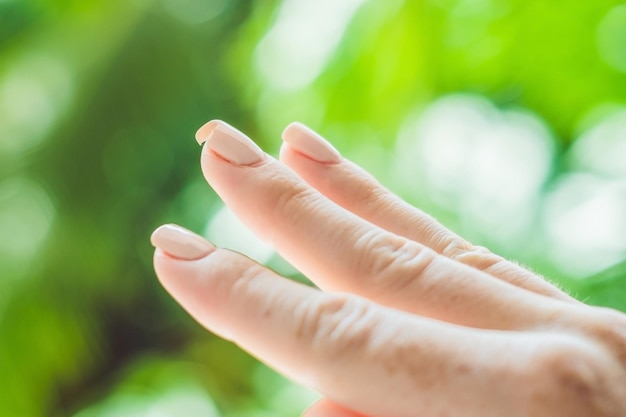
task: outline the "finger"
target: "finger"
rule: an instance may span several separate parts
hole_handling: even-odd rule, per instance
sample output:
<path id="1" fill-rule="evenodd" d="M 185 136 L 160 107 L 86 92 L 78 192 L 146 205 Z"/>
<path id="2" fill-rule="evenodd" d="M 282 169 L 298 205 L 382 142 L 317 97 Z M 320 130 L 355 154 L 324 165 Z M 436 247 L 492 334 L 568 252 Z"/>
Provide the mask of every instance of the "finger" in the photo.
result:
<path id="1" fill-rule="evenodd" d="M 535 274 L 518 265 L 492 253 L 484 248 L 474 246 L 446 228 L 429 215 L 413 207 L 381 185 L 377 180 L 364 170 L 347 160 L 340 158 L 338 153 L 329 143 L 307 127 L 299 123 L 293 123 L 285 129 L 283 136 L 285 143 L 281 149 L 281 160 L 293 169 L 312 186 L 339 205 L 361 217 L 391 232 L 419 242 L 452 259 L 488 273 L 493 276 L 536 293 L 563 300 L 576 301 L 571 297 Z"/>
<path id="2" fill-rule="evenodd" d="M 493 278 L 477 269 L 471 268 L 437 254 L 420 244 L 398 236 L 375 226 L 327 199 L 281 163 L 267 156 L 243 134 L 222 122 L 211 122 L 200 130 L 200 135 L 207 139 L 202 155 L 202 167 L 205 177 L 224 201 L 242 221 L 261 237 L 272 243 L 283 256 L 323 289 L 354 292 L 383 304 L 418 314 L 468 326 L 499 329 L 523 328 L 535 325 L 542 325 L 546 315 L 553 316 L 557 307 L 550 300 Z"/>
<path id="3" fill-rule="evenodd" d="M 415 408 L 437 415 L 460 415 L 461 411 L 476 411 L 491 394 L 507 402 L 506 394 L 490 387 L 502 386 L 502 364 L 515 359 L 515 366 L 526 367 L 527 352 L 531 350 L 526 337 L 514 338 L 510 333 L 484 332 L 421 318 L 378 306 L 364 299 L 349 295 L 326 293 L 285 279 L 243 256 L 230 251 L 215 248 L 198 236 L 174 226 L 163 226 L 155 231 L 151 240 L 155 246 L 154 267 L 163 286 L 195 319 L 208 329 L 234 342 L 263 361 L 297 382 L 317 390 L 332 401 L 359 413 L 390 416 L 413 416 Z M 445 400 L 454 391 L 455 401 Z"/>
<path id="4" fill-rule="evenodd" d="M 281 163 L 264 154 L 249 138 L 223 122 L 211 122 L 200 130 L 200 135 L 208 138 L 202 154 L 202 169 L 206 178 L 223 200 L 243 222 L 262 238 L 273 244 L 286 259 L 323 289 L 353 292 L 392 307 L 454 323 L 476 327 L 500 329 L 525 328 L 543 324 L 546 315 L 553 316 L 560 307 L 551 305 L 550 300 L 496 279 L 480 271 L 438 255 L 422 245 L 381 229 L 333 203 L 307 184 L 297 175 Z"/>
<path id="5" fill-rule="evenodd" d="M 347 409 L 327 399 L 321 399 L 313 404 L 302 413 L 301 417 L 366 417 L 363 415 Z"/>

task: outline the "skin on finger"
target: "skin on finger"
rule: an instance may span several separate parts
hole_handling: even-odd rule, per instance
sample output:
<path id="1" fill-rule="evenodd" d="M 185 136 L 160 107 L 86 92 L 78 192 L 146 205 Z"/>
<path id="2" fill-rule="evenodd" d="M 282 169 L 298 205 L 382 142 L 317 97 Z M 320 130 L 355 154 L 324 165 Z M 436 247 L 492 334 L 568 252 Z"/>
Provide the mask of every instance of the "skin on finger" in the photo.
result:
<path id="1" fill-rule="evenodd" d="M 180 260 L 157 248 L 154 258 L 154 266 L 160 281 L 175 299 L 197 320 L 208 329 L 230 340 L 295 381 L 315 389 L 334 402 L 360 413 L 393 417 L 413 417 L 415 408 L 433 415 L 462 416 L 471 411 L 484 416 L 495 415 L 519 400 L 506 381 L 502 381 L 502 363 L 509 363 L 522 369 L 527 364 L 530 338 L 524 336 L 512 337 L 510 332 L 486 332 L 442 323 L 378 306 L 364 299 L 348 295 L 325 293 L 280 277 L 247 258 L 230 251 L 217 249 L 201 259 Z M 455 401 L 445 400 L 454 391 Z"/>
<path id="2" fill-rule="evenodd" d="M 301 417 L 366 417 L 366 416 L 347 409 L 326 399 L 321 399 L 313 404 L 302 413 Z"/>
<path id="3" fill-rule="evenodd" d="M 354 292 L 384 305 L 437 319 L 473 327 L 497 329 L 522 329 L 544 324 L 546 316 L 557 317 L 564 306 L 549 299 L 493 278 L 487 274 L 437 254 L 428 248 L 382 229 L 343 209 L 311 187 L 290 169 L 280 162 L 268 157 L 253 166 L 241 166 L 228 161 L 205 145 L 201 160 L 204 175 L 217 193 L 242 221 L 263 239 L 272 244 L 286 259 L 324 290 Z"/>
<path id="4" fill-rule="evenodd" d="M 285 129 L 283 136 L 285 142 L 281 148 L 280 160 L 293 169 L 312 186 L 339 205 L 361 217 L 387 230 L 423 244 L 442 254 L 455 260 L 486 272 L 493 276 L 536 293 L 562 300 L 579 303 L 568 295 L 535 274 L 518 265 L 481 248 L 475 247 L 439 223 L 432 217 L 410 205 L 381 185 L 377 180 L 364 170 L 347 160 L 337 158 L 331 163 L 321 163 L 291 146 L 289 142 L 295 142 L 300 148 L 307 140 L 316 139 L 304 137 L 315 134 L 298 124 L 292 124 Z"/>

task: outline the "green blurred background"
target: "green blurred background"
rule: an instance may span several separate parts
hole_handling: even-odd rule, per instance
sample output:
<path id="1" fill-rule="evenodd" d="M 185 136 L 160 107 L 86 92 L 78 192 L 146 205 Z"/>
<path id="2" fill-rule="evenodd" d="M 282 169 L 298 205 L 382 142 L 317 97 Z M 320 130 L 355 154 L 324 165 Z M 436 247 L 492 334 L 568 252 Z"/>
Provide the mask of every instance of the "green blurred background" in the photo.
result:
<path id="1" fill-rule="evenodd" d="M 384 184 L 466 237 L 534 268 L 589 302 L 626 310 L 626 5 L 621 1 L 469 0 L 107 0 L 0 0 L 0 381 L 0 417 L 61 416 L 94 417 L 133 416 L 295 416 L 317 395 L 292 385 L 233 346 L 203 331 L 163 291 L 152 272 L 149 234 L 159 223 L 176 222 L 203 233 L 219 244 L 245 252 L 286 275 L 298 278 L 298 273 L 243 228 L 201 178 L 193 133 L 205 121 L 219 117 L 243 129 L 270 153 L 277 153 L 282 127 L 297 119 L 320 131 L 347 156 L 377 175 Z"/>

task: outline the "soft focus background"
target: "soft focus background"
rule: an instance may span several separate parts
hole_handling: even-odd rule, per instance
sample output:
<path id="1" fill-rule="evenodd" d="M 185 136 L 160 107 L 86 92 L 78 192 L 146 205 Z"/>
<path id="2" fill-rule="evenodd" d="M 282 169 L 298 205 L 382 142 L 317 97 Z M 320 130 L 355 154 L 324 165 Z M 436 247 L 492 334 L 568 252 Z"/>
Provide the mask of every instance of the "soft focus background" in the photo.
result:
<path id="1" fill-rule="evenodd" d="M 203 233 L 219 244 L 240 250 L 295 279 L 298 273 L 244 230 L 202 179 L 198 162 L 200 151 L 193 138 L 196 128 L 209 119 L 222 118 L 241 128 L 272 154 L 278 150 L 282 127 L 297 119 L 320 131 L 347 156 L 370 170 L 392 189 L 471 240 L 532 267 L 589 302 L 626 310 L 626 3 L 610 0 L 567 2 L 539 0 L 100 0 L 0 0 L 0 381 L 0 417 L 220 416 L 294 417 L 317 395 L 292 385 L 233 346 L 203 331 L 163 291 L 152 272 L 149 234 L 159 223 L 176 222 Z"/>

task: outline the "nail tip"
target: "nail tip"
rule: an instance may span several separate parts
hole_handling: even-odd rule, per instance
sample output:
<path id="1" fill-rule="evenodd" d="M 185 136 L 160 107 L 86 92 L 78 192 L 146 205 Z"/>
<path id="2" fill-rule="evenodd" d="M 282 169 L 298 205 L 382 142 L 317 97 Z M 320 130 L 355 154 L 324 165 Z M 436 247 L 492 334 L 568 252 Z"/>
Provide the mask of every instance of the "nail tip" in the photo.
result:
<path id="1" fill-rule="evenodd" d="M 299 132 L 306 131 L 312 131 L 309 127 L 302 123 L 298 121 L 292 121 L 292 122 L 288 124 L 285 128 L 282 133 L 282 137 L 284 140 L 287 135 L 287 137 L 291 134 L 298 134 Z"/>
<path id="2" fill-rule="evenodd" d="M 337 149 L 324 138 L 311 128 L 302 123 L 296 121 L 289 124 L 285 129 L 282 136 L 283 140 L 294 149 L 303 155 L 317 162 L 327 164 L 333 164 L 341 161 L 341 155 Z"/>
<path id="3" fill-rule="evenodd" d="M 224 160 L 238 166 L 253 166 L 265 160 L 266 155 L 260 147 L 249 137 L 231 125 L 220 120 L 213 120 L 204 125 L 200 130 L 201 136 L 206 137 L 207 147 Z"/>
<path id="4" fill-rule="evenodd" d="M 150 238 L 152 245 L 166 254 L 178 259 L 185 260 L 196 260 L 205 257 L 215 250 L 215 246 L 199 235 L 183 227 L 173 224 L 164 224 L 155 229 Z"/>
<path id="5" fill-rule="evenodd" d="M 151 234 L 150 237 L 150 242 L 153 247 L 158 248 L 158 244 L 159 238 L 162 234 L 164 229 L 169 225 L 165 224 L 161 225 L 154 230 Z"/>
<path id="6" fill-rule="evenodd" d="M 203 124 L 195 133 L 195 138 L 199 145 L 203 146 L 202 145 L 209 140 L 213 131 L 221 124 L 226 125 L 228 124 L 218 119 L 213 119 Z"/>

